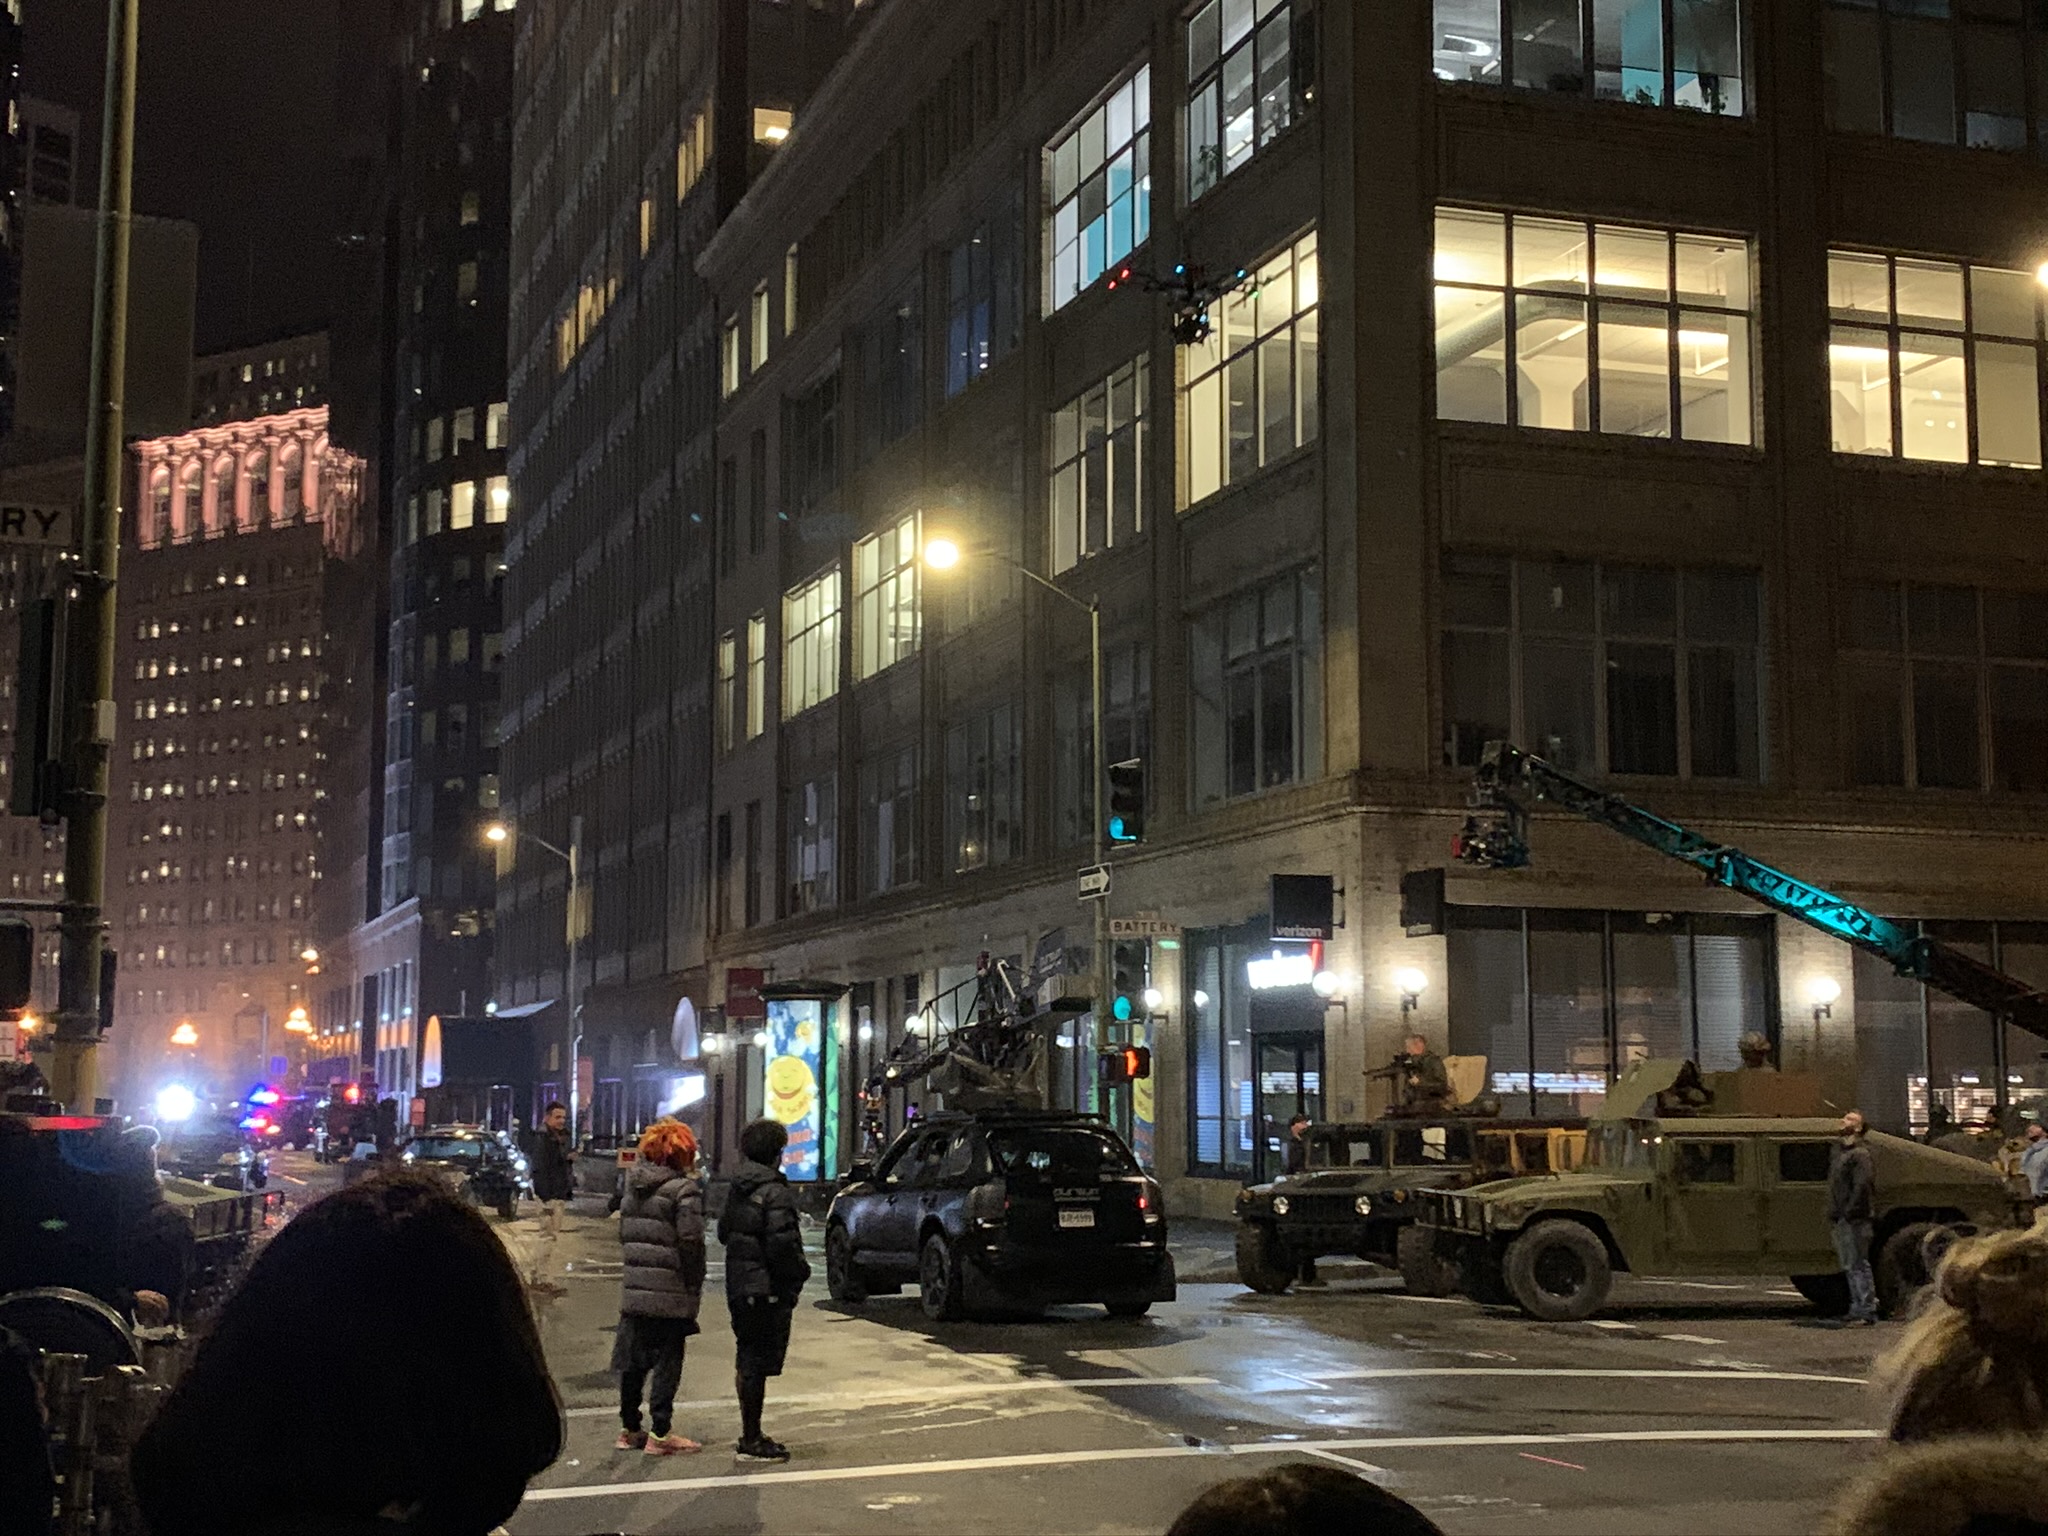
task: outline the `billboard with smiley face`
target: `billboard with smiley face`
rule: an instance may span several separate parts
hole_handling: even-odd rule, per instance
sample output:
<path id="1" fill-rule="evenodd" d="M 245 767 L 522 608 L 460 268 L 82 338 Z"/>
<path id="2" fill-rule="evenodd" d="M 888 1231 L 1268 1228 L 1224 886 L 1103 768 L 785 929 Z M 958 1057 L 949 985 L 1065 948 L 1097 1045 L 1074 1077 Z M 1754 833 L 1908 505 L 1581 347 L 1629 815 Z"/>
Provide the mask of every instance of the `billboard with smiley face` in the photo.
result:
<path id="1" fill-rule="evenodd" d="M 792 1182 L 817 1181 L 822 1177 L 821 1156 L 823 1109 L 821 1070 L 824 1004 L 816 1000 L 775 1000 L 766 1003 L 766 1032 L 768 1037 L 763 1082 L 763 1112 L 786 1127 L 789 1139 L 782 1158 L 782 1170 Z"/>

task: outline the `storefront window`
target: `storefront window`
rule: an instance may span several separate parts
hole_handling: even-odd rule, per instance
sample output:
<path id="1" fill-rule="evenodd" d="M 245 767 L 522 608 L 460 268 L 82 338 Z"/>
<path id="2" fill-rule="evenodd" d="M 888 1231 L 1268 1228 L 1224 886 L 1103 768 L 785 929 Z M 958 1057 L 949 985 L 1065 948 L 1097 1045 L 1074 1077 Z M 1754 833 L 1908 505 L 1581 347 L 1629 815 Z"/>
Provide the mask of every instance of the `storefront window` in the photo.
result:
<path id="1" fill-rule="evenodd" d="M 1451 1054 L 1486 1056 L 1489 1085 L 1509 1114 L 1585 1114 L 1598 1108 L 1614 1071 L 1652 1057 L 1690 1057 L 1708 1071 L 1739 1066 L 1738 1040 L 1745 1031 L 1772 1032 L 1775 961 L 1770 917 L 1457 908 L 1448 937 Z"/>

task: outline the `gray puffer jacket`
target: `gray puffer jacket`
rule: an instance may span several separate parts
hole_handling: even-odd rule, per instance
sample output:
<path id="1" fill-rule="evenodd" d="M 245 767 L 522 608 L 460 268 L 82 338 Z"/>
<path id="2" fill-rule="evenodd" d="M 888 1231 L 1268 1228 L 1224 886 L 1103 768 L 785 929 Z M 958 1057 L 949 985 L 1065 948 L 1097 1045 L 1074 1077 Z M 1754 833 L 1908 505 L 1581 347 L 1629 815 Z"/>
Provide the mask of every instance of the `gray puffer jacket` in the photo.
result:
<path id="1" fill-rule="evenodd" d="M 684 1175 L 664 1166 L 639 1163 L 630 1169 L 621 1206 L 620 1233 L 624 1266 L 621 1315 L 696 1320 L 706 1266 L 703 1182 L 695 1175 Z"/>

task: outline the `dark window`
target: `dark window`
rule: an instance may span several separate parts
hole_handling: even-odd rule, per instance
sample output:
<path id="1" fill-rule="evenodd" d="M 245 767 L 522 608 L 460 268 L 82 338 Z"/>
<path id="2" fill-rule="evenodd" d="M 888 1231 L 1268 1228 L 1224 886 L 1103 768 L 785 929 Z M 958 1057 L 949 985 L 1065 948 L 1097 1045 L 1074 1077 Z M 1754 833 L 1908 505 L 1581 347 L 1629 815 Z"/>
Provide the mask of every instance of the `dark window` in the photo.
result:
<path id="1" fill-rule="evenodd" d="M 1316 777 L 1321 771 L 1321 629 L 1317 575 L 1312 570 L 1242 593 L 1200 617 L 1191 629 L 1192 797 L 1197 807 Z"/>
<path id="2" fill-rule="evenodd" d="M 1684 1140 L 1677 1143 L 1677 1174 L 1681 1183 L 1733 1185 L 1736 1181 L 1737 1143 L 1725 1141 L 1708 1142 Z"/>
<path id="3" fill-rule="evenodd" d="M 2017 0 L 1883 0 L 1830 0 L 1825 37 L 1828 123 L 1835 129 L 2002 151 L 2048 150 L 2048 10 Z"/>
<path id="4" fill-rule="evenodd" d="M 923 407 L 923 343 L 921 283 L 914 279 L 878 310 L 863 330 L 861 356 L 861 396 L 857 412 L 864 459 L 902 437 L 921 423 Z"/>
<path id="5" fill-rule="evenodd" d="M 1786 1183 L 1824 1183 L 1829 1180 L 1832 1143 L 1824 1141 L 1779 1143 L 1777 1148 L 1779 1181 Z"/>
<path id="6" fill-rule="evenodd" d="M 1703 778 L 1759 779 L 1762 775 L 1759 582 L 1752 573 L 1450 556 L 1444 572 L 1444 756 L 1450 765 L 1474 766 L 1488 739 L 1515 739 L 1569 770 Z"/>
<path id="7" fill-rule="evenodd" d="M 1127 1149 L 1112 1135 L 1083 1127 L 1040 1127 L 990 1130 L 987 1137 L 988 1152 L 1000 1172 L 1013 1179 L 1054 1183 L 1070 1178 L 1092 1182 L 1105 1175 L 1123 1175 L 1138 1171 Z"/>
<path id="8" fill-rule="evenodd" d="M 807 511 L 835 491 L 838 484 L 838 441 L 839 375 L 836 368 L 806 393 L 784 401 L 782 503 L 790 516 Z"/>
<path id="9" fill-rule="evenodd" d="M 1395 1135 L 1393 1162 L 1396 1167 L 1428 1166 L 1471 1163 L 1473 1156 L 1471 1134 L 1467 1128 L 1460 1126 L 1415 1126 L 1397 1128 Z"/>
<path id="10" fill-rule="evenodd" d="M 750 439 L 747 546 L 750 554 L 758 555 L 766 549 L 768 520 L 768 451 L 766 429 L 755 429 Z"/>

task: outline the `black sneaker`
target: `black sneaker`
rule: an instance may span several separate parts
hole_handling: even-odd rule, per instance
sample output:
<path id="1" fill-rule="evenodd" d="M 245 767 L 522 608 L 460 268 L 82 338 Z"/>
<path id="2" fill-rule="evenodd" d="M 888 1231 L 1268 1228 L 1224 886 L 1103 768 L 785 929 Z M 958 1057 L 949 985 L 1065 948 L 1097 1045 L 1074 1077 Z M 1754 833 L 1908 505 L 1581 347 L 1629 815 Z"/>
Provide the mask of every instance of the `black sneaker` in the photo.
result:
<path id="1" fill-rule="evenodd" d="M 751 1440 L 742 1439 L 735 1444 L 735 1451 L 740 1460 L 770 1462 L 788 1462 L 791 1454 L 787 1447 L 769 1437 L 763 1435 Z"/>

